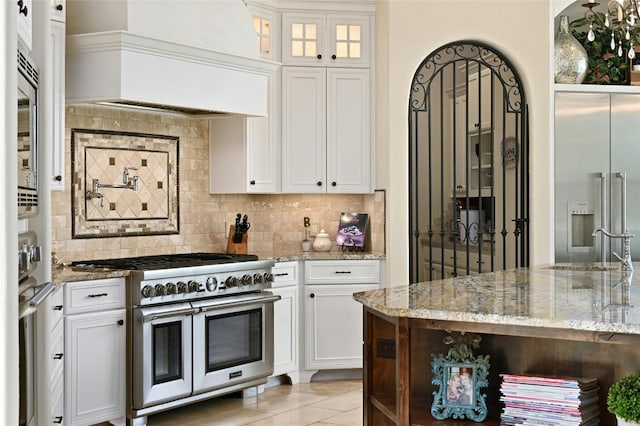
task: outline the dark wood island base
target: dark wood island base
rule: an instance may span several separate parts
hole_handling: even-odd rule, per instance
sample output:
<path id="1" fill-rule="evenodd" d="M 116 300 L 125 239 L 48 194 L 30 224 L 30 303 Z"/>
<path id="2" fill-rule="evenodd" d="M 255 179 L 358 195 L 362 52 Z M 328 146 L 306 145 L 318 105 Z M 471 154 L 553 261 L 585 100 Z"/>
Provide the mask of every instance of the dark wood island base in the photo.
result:
<path id="1" fill-rule="evenodd" d="M 424 318 L 430 316 L 422 309 L 419 315 L 406 311 L 413 308 L 392 306 L 390 289 L 354 294 L 355 299 L 364 304 L 364 425 L 371 426 L 421 426 L 495 425 L 499 425 L 502 406 L 500 399 L 500 374 L 538 374 L 552 376 L 592 377 L 597 379 L 599 386 L 600 425 L 616 425 L 615 417 L 606 410 L 606 395 L 611 384 L 622 377 L 640 372 L 640 336 L 635 327 L 637 322 L 627 308 L 622 318 L 602 320 L 604 324 L 623 323 L 625 327 L 616 331 L 607 328 L 585 329 L 555 326 L 552 320 L 546 326 L 513 324 L 514 321 L 471 321 L 453 314 L 454 320 Z M 449 348 L 442 340 L 448 332 L 471 332 L 481 336 L 480 347 L 474 350 L 475 355 L 490 355 L 489 386 L 480 390 L 485 395 L 489 416 L 481 423 L 459 419 L 437 420 L 431 416 L 431 406 L 437 386 L 432 384 L 433 375 L 431 369 L 432 354 L 446 354 Z M 414 294 L 411 290 L 405 295 L 409 305 Z M 621 333 L 626 326 L 630 326 L 630 333 Z M 378 305 L 383 298 L 386 302 L 383 309 Z"/>

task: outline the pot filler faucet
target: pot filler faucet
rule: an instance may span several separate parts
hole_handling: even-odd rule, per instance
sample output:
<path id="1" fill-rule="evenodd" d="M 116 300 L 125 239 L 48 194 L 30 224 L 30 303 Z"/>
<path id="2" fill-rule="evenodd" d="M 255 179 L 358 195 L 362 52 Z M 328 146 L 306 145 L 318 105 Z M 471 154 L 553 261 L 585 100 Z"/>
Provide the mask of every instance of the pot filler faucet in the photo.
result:
<path id="1" fill-rule="evenodd" d="M 99 183 L 99 179 L 92 179 L 92 190 L 88 190 L 86 193 L 86 198 L 89 200 L 96 198 L 100 198 L 100 206 L 103 208 L 104 194 L 99 191 L 100 188 L 110 188 L 131 189 L 137 192 L 138 186 L 139 176 L 136 175 L 131 177 L 129 174 L 129 170 L 138 170 L 137 168 L 125 166 L 123 173 L 123 184 L 103 184 Z"/>
<path id="2" fill-rule="evenodd" d="M 595 237 L 599 231 L 600 232 L 610 238 L 618 238 L 623 240 L 622 249 L 622 257 L 615 252 L 613 254 L 621 263 L 621 271 L 633 271 L 633 268 L 631 255 L 630 242 L 631 238 L 635 236 L 635 234 L 631 234 L 626 227 L 626 176 L 624 172 L 618 172 L 615 176 L 621 179 L 621 210 L 622 214 L 621 223 L 622 233 L 611 233 L 602 227 L 595 229 L 591 235 Z"/>

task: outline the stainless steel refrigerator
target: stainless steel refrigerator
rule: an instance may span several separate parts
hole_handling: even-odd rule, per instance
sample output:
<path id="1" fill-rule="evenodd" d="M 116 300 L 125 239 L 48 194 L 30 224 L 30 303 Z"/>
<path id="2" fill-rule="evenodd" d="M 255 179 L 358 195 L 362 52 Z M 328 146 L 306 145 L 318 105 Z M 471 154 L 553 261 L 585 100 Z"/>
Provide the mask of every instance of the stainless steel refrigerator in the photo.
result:
<path id="1" fill-rule="evenodd" d="M 627 230 L 637 236 L 631 239 L 631 251 L 633 260 L 640 260 L 640 94 L 607 93 L 555 92 L 555 261 L 563 262 L 618 261 L 611 253 L 621 254 L 621 240 L 608 238 L 599 233 L 597 237 L 592 236 L 594 229 L 601 227 L 612 233 L 621 233 Z"/>

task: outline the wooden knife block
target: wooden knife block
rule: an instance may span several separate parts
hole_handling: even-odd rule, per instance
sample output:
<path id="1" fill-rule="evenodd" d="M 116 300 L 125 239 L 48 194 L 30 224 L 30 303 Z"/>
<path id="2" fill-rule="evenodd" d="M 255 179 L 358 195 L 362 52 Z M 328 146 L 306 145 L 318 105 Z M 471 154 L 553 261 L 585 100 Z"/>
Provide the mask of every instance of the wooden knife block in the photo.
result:
<path id="1" fill-rule="evenodd" d="M 235 226 L 230 224 L 230 228 L 228 238 L 226 253 L 229 254 L 248 254 L 248 237 L 247 233 L 243 234 L 242 241 L 239 243 L 234 243 L 233 239 L 235 232 Z"/>

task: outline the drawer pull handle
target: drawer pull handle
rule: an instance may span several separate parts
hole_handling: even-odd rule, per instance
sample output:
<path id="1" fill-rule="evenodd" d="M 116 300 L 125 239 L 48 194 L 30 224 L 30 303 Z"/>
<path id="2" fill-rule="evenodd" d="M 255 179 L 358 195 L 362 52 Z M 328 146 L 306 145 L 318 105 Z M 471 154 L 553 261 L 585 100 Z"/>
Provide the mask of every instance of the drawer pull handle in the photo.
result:
<path id="1" fill-rule="evenodd" d="M 101 293 L 97 294 L 89 294 L 88 297 L 93 298 L 99 297 L 103 297 L 108 296 L 108 293 Z"/>
<path id="2" fill-rule="evenodd" d="M 63 357 L 63 353 L 56 353 L 55 355 L 54 353 L 53 359 L 56 360 L 61 360 Z"/>
<path id="3" fill-rule="evenodd" d="M 287 276 L 290 274 L 286 273 L 275 273 L 277 274 L 273 274 L 277 277 L 283 276 Z"/>
<path id="4" fill-rule="evenodd" d="M 336 274 L 351 274 L 351 271 L 335 271 Z"/>
<path id="5" fill-rule="evenodd" d="M 54 417 L 53 423 L 57 424 L 61 424 L 63 420 L 63 416 L 56 416 L 58 417 Z"/>
<path id="6" fill-rule="evenodd" d="M 63 305 L 56 305 L 52 308 L 54 309 L 52 310 L 59 311 L 63 309 Z"/>

